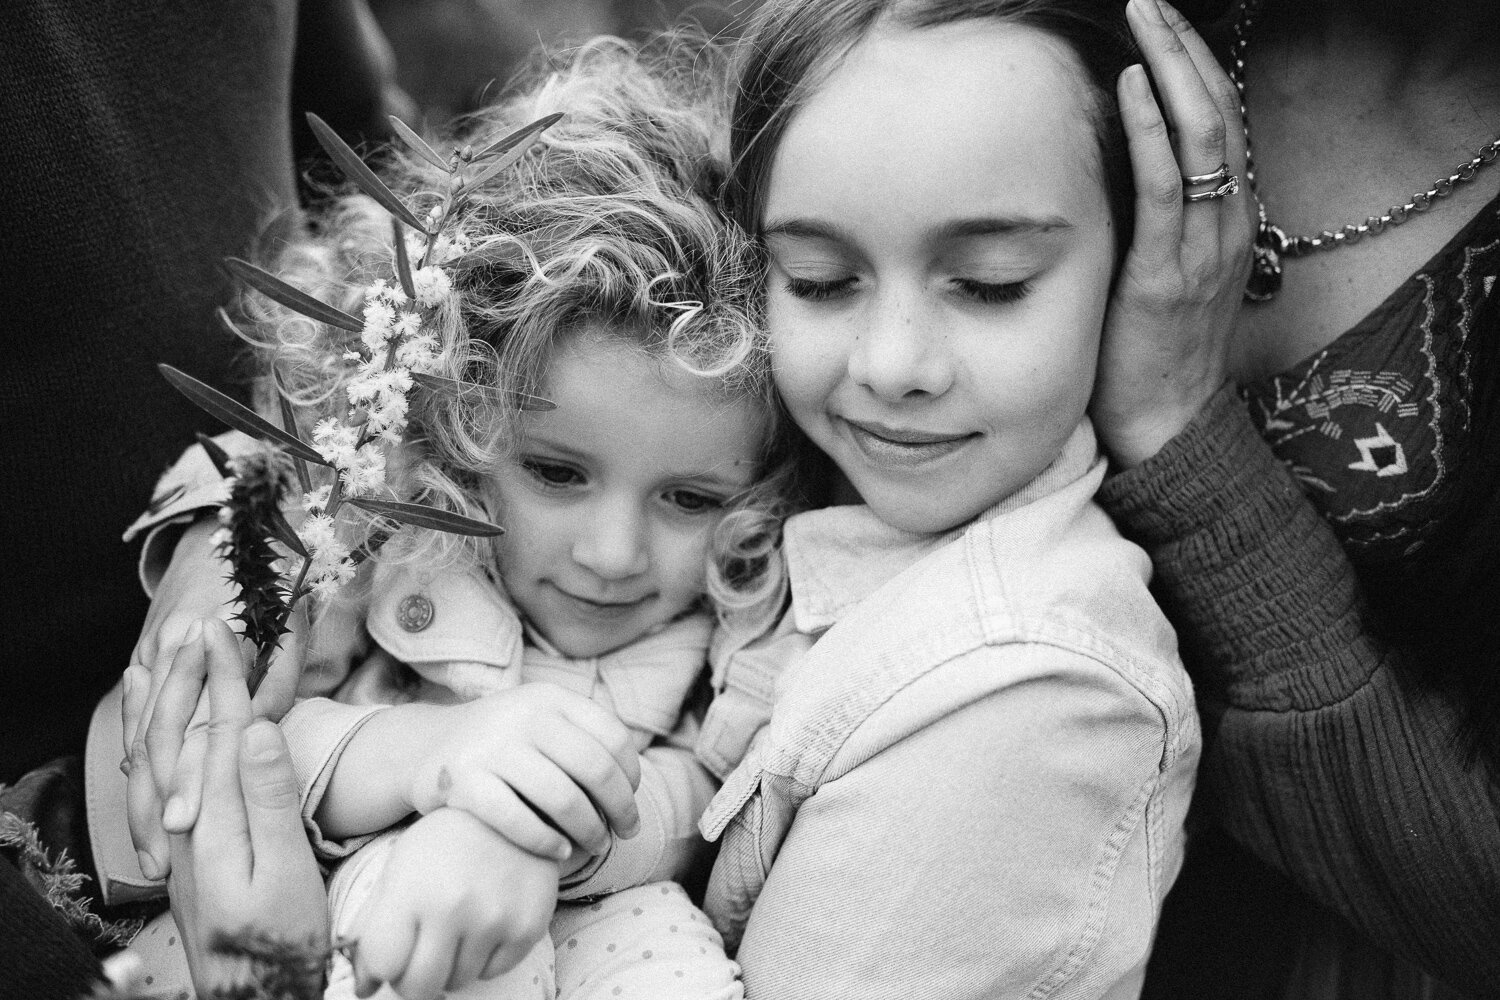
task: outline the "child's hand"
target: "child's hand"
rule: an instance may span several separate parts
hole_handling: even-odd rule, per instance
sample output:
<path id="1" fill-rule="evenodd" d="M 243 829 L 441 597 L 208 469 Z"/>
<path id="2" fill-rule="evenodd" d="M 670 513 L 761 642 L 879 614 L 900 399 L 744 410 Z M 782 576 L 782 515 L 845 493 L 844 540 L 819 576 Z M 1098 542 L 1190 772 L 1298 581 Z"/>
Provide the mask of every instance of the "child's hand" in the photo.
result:
<path id="1" fill-rule="evenodd" d="M 399 837 L 371 894 L 352 926 L 357 996 L 366 997 L 387 982 L 406 1000 L 426 1000 L 481 978 L 489 978 L 513 968 L 547 932 L 557 899 L 558 864 L 515 846 L 475 818 L 457 809 L 440 809 L 418 820 Z"/>
<path id="2" fill-rule="evenodd" d="M 444 720 L 413 766 L 407 795 L 412 808 L 425 813 L 446 805 L 472 814 L 517 845 L 538 855 L 566 861 L 575 844 L 592 855 L 608 850 L 611 830 L 623 837 L 633 836 L 639 826 L 634 791 L 640 780 L 640 765 L 628 731 L 616 717 L 587 698 L 553 685 L 535 682 L 464 704 L 440 708 Z"/>

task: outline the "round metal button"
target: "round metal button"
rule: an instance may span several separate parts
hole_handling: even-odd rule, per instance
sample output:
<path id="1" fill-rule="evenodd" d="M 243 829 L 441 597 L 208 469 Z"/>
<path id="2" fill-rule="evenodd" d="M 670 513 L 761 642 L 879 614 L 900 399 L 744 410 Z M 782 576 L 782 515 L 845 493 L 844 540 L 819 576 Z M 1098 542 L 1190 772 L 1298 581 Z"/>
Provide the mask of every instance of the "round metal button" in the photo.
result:
<path id="1" fill-rule="evenodd" d="M 404 597 L 396 609 L 396 618 L 401 628 L 409 632 L 418 632 L 426 628 L 433 621 L 434 609 L 432 602 L 423 594 L 415 593 Z"/>

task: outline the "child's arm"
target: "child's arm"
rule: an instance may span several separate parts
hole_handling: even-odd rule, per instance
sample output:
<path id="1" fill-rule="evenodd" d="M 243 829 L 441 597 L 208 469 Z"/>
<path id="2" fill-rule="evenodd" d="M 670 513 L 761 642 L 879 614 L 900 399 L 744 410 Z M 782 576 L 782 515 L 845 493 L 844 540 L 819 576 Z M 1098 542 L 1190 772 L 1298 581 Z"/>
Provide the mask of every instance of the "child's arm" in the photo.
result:
<path id="1" fill-rule="evenodd" d="M 640 780 L 640 766 L 627 729 L 612 714 L 580 695 L 549 684 L 528 684 L 459 705 L 408 704 L 387 709 L 370 718 L 343 746 L 313 817 L 327 837 L 340 838 L 382 830 L 410 814 L 450 806 L 469 812 L 528 851 L 562 860 L 572 853 L 574 842 L 591 854 L 608 850 L 611 830 L 630 837 L 638 825 L 634 788 Z"/>
<path id="2" fill-rule="evenodd" d="M 380 983 L 388 983 L 407 1000 L 422 1000 L 513 968 L 547 931 L 557 898 L 558 863 L 522 850 L 465 811 L 443 808 L 423 817 L 400 835 L 370 897 L 352 925 L 357 995 L 366 996 Z"/>

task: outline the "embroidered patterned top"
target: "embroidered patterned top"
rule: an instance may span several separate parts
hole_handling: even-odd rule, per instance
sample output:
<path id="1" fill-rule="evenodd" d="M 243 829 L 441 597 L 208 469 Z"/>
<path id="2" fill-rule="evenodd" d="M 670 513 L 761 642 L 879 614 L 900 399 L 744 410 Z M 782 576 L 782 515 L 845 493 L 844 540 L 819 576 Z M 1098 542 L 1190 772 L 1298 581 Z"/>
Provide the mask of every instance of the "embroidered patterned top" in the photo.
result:
<path id="1" fill-rule="evenodd" d="M 1477 311 L 1500 277 L 1500 200 L 1497 196 L 1419 271 L 1410 277 L 1378 307 L 1323 350 L 1282 373 L 1241 388 L 1259 432 L 1296 475 L 1357 566 L 1396 563 L 1420 550 L 1450 511 L 1456 458 L 1470 435 Z"/>

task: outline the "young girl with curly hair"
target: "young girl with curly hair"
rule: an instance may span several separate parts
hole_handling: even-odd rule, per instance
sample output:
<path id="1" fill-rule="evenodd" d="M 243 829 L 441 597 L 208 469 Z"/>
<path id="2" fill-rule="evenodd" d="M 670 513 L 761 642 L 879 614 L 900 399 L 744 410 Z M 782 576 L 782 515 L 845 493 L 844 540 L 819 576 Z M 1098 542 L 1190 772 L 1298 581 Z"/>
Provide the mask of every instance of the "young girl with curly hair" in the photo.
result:
<path id="1" fill-rule="evenodd" d="M 399 443 L 346 472 L 383 484 L 389 495 L 499 522 L 507 532 L 489 542 L 424 531 L 399 533 L 341 594 L 320 602 L 303 686 L 332 694 L 301 700 L 282 720 L 304 788 L 305 818 L 321 856 L 338 862 L 329 886 L 333 931 L 350 944 L 334 966 L 329 996 L 367 995 L 385 983 L 410 1000 L 446 991 L 482 997 L 739 996 L 738 970 L 679 883 L 704 861 L 695 825 L 716 786 L 693 753 L 698 718 L 690 706 L 702 680 L 716 615 L 768 601 L 779 592 L 776 532 L 790 489 L 791 452 L 781 429 L 755 308 L 758 266 L 747 237 L 718 214 L 708 196 L 722 185 L 718 78 L 706 60 L 653 59 L 609 41 L 594 44 L 468 122 L 455 151 L 558 110 L 566 116 L 511 170 L 469 192 L 470 206 L 429 248 L 411 241 L 413 296 L 428 319 L 390 357 L 451 387 L 412 397 Z M 409 314 L 386 216 L 364 195 L 334 201 L 312 236 L 287 247 L 279 273 L 319 298 L 364 314 L 364 330 L 352 333 L 264 302 L 248 302 L 255 338 L 272 348 L 277 381 L 320 447 L 339 448 L 338 417 L 369 382 L 372 337 L 383 345 Z M 415 155 L 389 162 L 382 175 L 393 191 L 418 207 L 445 179 L 433 159 Z M 204 503 L 192 488 L 151 522 Z M 326 487 L 308 495 L 315 519 Z"/>

